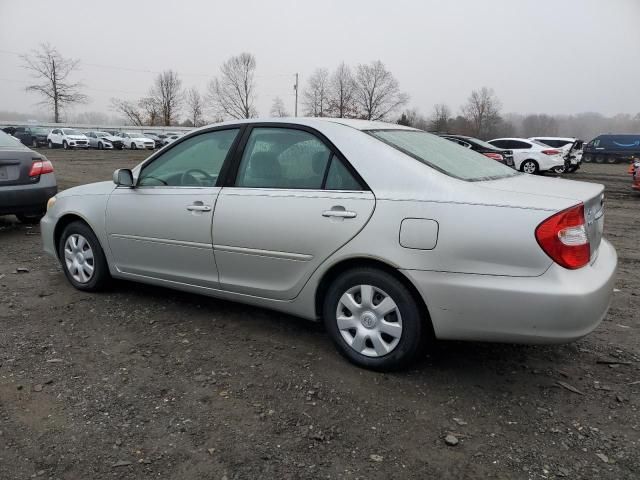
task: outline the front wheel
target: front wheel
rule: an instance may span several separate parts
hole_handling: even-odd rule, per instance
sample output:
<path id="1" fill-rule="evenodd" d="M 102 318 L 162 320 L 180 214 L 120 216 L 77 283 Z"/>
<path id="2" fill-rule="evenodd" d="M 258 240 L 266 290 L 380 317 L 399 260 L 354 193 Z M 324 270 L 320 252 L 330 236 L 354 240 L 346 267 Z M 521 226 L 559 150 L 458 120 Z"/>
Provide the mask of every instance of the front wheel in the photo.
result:
<path id="1" fill-rule="evenodd" d="M 58 246 L 58 254 L 66 277 L 75 288 L 85 291 L 97 291 L 102 289 L 108 284 L 110 277 L 108 267 L 104 253 L 97 238 L 91 229 L 85 224 L 81 222 L 73 222 L 66 226 L 60 238 Z"/>
<path id="2" fill-rule="evenodd" d="M 425 324 L 418 303 L 409 290 L 393 276 L 383 271 L 369 268 L 361 268 L 348 271 L 336 278 L 328 290 L 323 303 L 323 314 L 325 326 L 333 342 L 341 354 L 358 366 L 375 370 L 392 370 L 405 366 L 415 359 L 420 352 L 425 334 Z"/>
<path id="3" fill-rule="evenodd" d="M 51 140 L 49 140 L 48 143 L 48 147 L 49 149 L 53 149 L 54 148 L 53 144 Z"/>
<path id="4" fill-rule="evenodd" d="M 130 149 L 134 150 L 138 149 L 137 148 L 136 144 L 132 142 L 130 145 Z"/>
<path id="5" fill-rule="evenodd" d="M 536 161 L 532 160 L 528 159 L 530 160 L 526 160 L 522 163 L 520 168 L 522 172 L 530 174 L 534 174 L 538 173 L 539 169 L 539 167 Z"/>
<path id="6" fill-rule="evenodd" d="M 98 142 L 98 149 L 101 150 L 103 149 L 103 145 L 102 142 Z"/>
<path id="7" fill-rule="evenodd" d="M 66 140 L 64 141 L 63 142 L 63 147 L 65 150 L 69 149 L 69 146 Z"/>

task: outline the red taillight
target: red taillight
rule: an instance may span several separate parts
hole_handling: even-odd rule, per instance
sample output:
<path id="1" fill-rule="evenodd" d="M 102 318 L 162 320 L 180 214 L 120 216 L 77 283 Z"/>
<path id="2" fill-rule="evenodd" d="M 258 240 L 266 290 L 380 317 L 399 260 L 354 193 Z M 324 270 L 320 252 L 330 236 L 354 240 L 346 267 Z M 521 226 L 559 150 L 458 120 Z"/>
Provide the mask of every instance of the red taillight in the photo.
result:
<path id="1" fill-rule="evenodd" d="M 544 221 L 536 228 L 535 235 L 540 247 L 558 264 L 568 269 L 577 269 L 587 265 L 590 259 L 590 246 L 586 230 L 584 214 L 584 206 L 582 203 L 555 214 Z"/>
<path id="2" fill-rule="evenodd" d="M 497 161 L 503 162 L 504 160 L 503 156 L 501 154 L 488 152 L 483 154 L 489 158 L 493 159 Z"/>
<path id="3" fill-rule="evenodd" d="M 550 149 L 546 149 L 548 150 L 543 150 L 542 153 L 548 155 L 556 155 L 561 154 L 561 152 L 560 150 Z"/>
<path id="4" fill-rule="evenodd" d="M 53 167 L 50 161 L 46 160 L 34 159 L 29 174 L 30 177 L 35 177 L 43 174 L 50 173 L 54 171 Z"/>

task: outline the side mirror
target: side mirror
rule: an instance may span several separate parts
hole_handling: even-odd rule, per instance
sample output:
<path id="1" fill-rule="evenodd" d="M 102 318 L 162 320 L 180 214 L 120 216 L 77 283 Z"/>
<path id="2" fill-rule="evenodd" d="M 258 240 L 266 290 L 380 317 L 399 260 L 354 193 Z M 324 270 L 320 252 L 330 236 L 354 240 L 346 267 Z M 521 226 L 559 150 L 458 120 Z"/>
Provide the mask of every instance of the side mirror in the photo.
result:
<path id="1" fill-rule="evenodd" d="M 116 169 L 113 175 L 113 182 L 119 187 L 123 187 L 132 188 L 134 185 L 133 175 L 131 169 Z"/>

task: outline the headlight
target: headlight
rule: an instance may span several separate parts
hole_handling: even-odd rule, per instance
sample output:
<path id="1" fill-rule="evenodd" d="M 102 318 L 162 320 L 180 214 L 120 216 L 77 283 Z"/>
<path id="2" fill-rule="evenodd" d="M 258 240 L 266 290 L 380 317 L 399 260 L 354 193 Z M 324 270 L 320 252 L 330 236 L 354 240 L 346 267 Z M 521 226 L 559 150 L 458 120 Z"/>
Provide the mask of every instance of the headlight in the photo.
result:
<path id="1" fill-rule="evenodd" d="M 52 196 L 47 202 L 47 211 L 53 208 L 56 202 L 56 196 Z"/>

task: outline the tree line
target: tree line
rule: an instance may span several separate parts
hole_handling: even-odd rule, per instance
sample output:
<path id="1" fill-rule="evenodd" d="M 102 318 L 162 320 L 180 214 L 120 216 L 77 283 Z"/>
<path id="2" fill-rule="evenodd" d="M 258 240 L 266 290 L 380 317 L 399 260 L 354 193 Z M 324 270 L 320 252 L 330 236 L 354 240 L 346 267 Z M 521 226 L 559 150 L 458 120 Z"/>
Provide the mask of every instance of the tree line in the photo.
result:
<path id="1" fill-rule="evenodd" d="M 492 88 L 483 87 L 473 91 L 456 113 L 445 103 L 435 104 L 430 116 L 424 116 L 415 108 L 407 108 L 398 116 L 399 111 L 409 103 L 409 96 L 400 89 L 399 82 L 380 60 L 349 67 L 344 61 L 333 70 L 318 68 L 313 71 L 299 93 L 301 110 L 305 116 L 352 118 L 391 121 L 429 131 L 469 135 L 483 139 L 511 136 L 527 137 L 537 135 L 560 136 L 576 136 L 587 140 L 602 132 L 640 133 L 640 113 L 634 116 L 623 114 L 607 117 L 597 113 L 583 113 L 574 115 L 518 114 L 502 114 L 502 104 Z M 111 98 L 111 109 L 123 118 L 129 124 L 139 126 L 147 125 L 168 126 L 174 125 L 197 126 L 229 119 L 245 119 L 257 117 L 256 96 L 256 58 L 251 54 L 245 52 L 227 59 L 202 93 L 194 87 L 184 88 L 182 80 L 175 70 L 165 70 L 156 76 L 146 95 L 134 100 Z M 65 58 L 50 44 L 42 44 L 39 49 L 23 56 L 24 67 L 32 73 L 34 82 L 25 89 L 40 96 L 40 104 L 49 108 L 56 123 L 60 122 L 66 107 L 89 102 L 83 91 L 84 85 L 70 79 L 79 66 L 79 60 Z M 274 97 L 270 111 L 271 117 L 286 117 L 292 115 L 280 97 Z M 93 111 L 94 115 L 80 114 L 82 118 L 107 118 L 104 114 Z"/>

